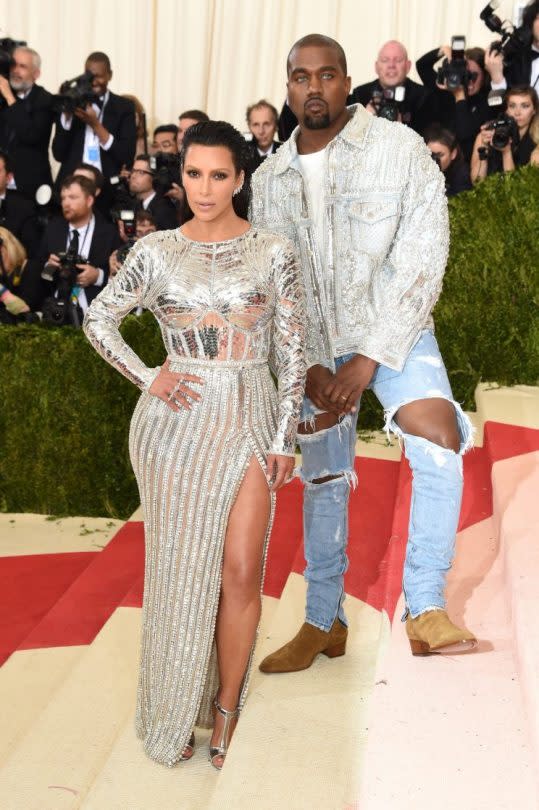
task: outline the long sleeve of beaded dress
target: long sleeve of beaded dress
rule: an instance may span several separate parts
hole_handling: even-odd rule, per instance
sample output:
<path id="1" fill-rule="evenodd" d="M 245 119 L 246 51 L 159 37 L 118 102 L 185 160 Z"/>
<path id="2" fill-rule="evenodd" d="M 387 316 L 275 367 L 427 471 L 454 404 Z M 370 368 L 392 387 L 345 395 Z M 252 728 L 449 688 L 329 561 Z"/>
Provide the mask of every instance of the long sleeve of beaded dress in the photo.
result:
<path id="1" fill-rule="evenodd" d="M 303 287 L 291 245 L 285 238 L 252 228 L 245 235 L 223 242 L 194 242 L 178 230 L 154 233 L 136 243 L 122 269 L 89 306 L 83 325 L 87 337 L 100 354 L 142 390 L 131 421 L 129 441 L 130 455 L 139 488 L 145 523 L 145 575 L 140 670 L 135 728 L 149 757 L 170 766 L 178 761 L 194 726 L 212 726 L 211 704 L 218 687 L 214 634 L 219 595 L 224 540 L 229 514 L 250 461 L 254 455 L 264 468 L 267 453 L 293 455 L 305 380 Z M 118 328 L 123 317 L 139 305 L 153 312 L 159 324 L 172 371 L 194 374 L 203 379 L 202 398 L 188 410 L 173 411 L 164 401 L 148 393 L 158 369 L 148 369 L 122 338 Z M 245 700 L 251 661 L 242 684 L 240 707 Z M 270 361 L 278 383 L 276 388 L 270 370 Z"/>

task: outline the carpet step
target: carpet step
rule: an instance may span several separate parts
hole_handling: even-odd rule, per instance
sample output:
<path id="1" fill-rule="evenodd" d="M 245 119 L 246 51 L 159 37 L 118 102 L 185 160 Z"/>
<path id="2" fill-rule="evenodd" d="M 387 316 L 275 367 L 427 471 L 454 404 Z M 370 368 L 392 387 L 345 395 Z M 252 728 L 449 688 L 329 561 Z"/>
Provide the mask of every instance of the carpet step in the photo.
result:
<path id="1" fill-rule="evenodd" d="M 219 775 L 209 764 L 207 754 L 209 738 L 209 731 L 197 729 L 195 754 L 189 763 L 182 763 L 170 769 L 155 763 L 147 758 L 143 752 L 141 742 L 136 738 L 133 721 L 134 704 L 127 718 L 91 787 L 80 806 L 86 810 L 146 810 L 179 810 L 206 810 L 215 787 L 218 783 Z M 132 682 L 131 692 L 134 692 L 138 668 L 138 659 L 140 610 L 128 609 L 133 618 L 128 630 L 129 642 L 133 649 L 133 657 L 137 659 L 131 674 Z M 264 638 L 279 601 L 265 595 L 263 605 L 260 635 Z"/>
<path id="2" fill-rule="evenodd" d="M 308 670 L 288 674 L 266 675 L 254 669 L 249 697 L 244 709 L 223 771 L 207 806 L 208 810 L 227 808 L 238 810 L 312 809 L 337 810 L 350 806 L 358 787 L 358 766 L 367 738 L 366 707 L 373 688 L 376 662 L 381 647 L 386 643 L 389 626 L 387 615 L 351 596 L 346 603 L 350 626 L 346 655 L 332 660 L 320 654 Z M 296 632 L 304 609 L 305 583 L 300 575 L 291 573 L 268 631 L 260 640 L 257 661 L 289 640 Z"/>
<path id="3" fill-rule="evenodd" d="M 0 669 L 0 691 L 2 707 L 2 732 L 0 736 L 0 766 L 31 727 L 51 699 L 53 694 L 58 690 L 80 657 L 87 650 L 86 645 L 35 650 L 16 651 Z"/>
<path id="4" fill-rule="evenodd" d="M 106 547 L 100 552 L 62 595 L 37 625 L 33 628 L 19 645 L 19 649 L 29 649 L 54 646 L 89 644 L 94 638 L 134 584 L 143 566 L 143 533 L 139 524 L 130 522 L 123 525 Z"/>
<path id="5" fill-rule="evenodd" d="M 471 655 L 413 658 L 399 615 L 404 605 L 397 607 L 388 653 L 379 668 L 377 678 L 386 688 L 376 691 L 370 706 L 370 736 L 363 767 L 364 777 L 358 804 L 363 810 L 399 810 L 403 807 L 429 808 L 443 785 L 443 806 L 530 810 L 537 807 L 537 775 L 539 771 L 539 719 L 537 696 L 539 677 L 539 635 L 535 627 L 539 565 L 536 537 L 532 540 L 533 513 L 539 481 L 539 453 L 528 453 L 496 463 L 493 470 L 494 516 L 465 525 L 458 534 L 456 560 L 449 577 L 447 595 L 452 619 L 471 628 L 481 641 L 478 651 Z M 483 463 L 524 451 L 538 440 L 533 431 L 496 423 L 486 423 Z M 476 458 L 467 477 L 480 501 L 481 459 Z M 388 739 L 391 752 L 400 752 L 388 758 Z M 477 504 L 469 507 L 477 514 Z"/>
<path id="6" fill-rule="evenodd" d="M 64 681 L 52 695 L 27 732 L 14 746 L 0 771 L 0 806 L 14 810 L 56 810 L 60 808 L 77 808 L 102 767 L 119 732 L 132 714 L 138 663 L 138 611 L 119 609 L 107 623 L 93 643 L 78 657 Z"/>

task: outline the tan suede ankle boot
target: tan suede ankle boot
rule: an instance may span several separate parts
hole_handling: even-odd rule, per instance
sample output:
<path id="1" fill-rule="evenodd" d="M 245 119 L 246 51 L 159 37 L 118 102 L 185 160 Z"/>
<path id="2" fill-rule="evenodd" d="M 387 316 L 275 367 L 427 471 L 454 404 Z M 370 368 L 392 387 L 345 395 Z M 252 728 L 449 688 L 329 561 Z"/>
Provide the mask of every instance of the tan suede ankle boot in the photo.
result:
<path id="1" fill-rule="evenodd" d="M 427 655 L 435 653 L 454 653 L 472 651 L 477 645 L 477 639 L 466 629 L 462 629 L 453 624 L 444 610 L 431 610 L 423 613 L 414 619 L 409 616 L 406 621 L 406 629 L 413 655 Z"/>
<path id="2" fill-rule="evenodd" d="M 317 655 L 321 653 L 331 658 L 341 656 L 345 654 L 347 636 L 347 629 L 337 617 L 328 633 L 308 623 L 304 623 L 295 637 L 285 645 L 265 658 L 258 667 L 263 673 L 279 673 L 300 671 L 310 667 Z"/>

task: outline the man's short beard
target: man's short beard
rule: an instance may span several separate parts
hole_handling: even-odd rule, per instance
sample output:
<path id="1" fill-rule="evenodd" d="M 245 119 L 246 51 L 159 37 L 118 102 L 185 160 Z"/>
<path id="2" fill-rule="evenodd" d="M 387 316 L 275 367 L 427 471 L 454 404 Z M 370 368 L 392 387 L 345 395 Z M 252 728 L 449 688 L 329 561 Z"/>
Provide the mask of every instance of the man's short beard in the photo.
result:
<path id="1" fill-rule="evenodd" d="M 21 80 L 13 79 L 15 80 L 10 80 L 10 84 L 13 90 L 17 92 L 26 92 L 32 87 L 33 83 L 30 81 Z"/>
<path id="2" fill-rule="evenodd" d="M 307 129 L 314 130 L 318 130 L 328 128 L 330 124 L 330 120 L 329 113 L 324 114 L 324 115 L 316 117 L 312 117 L 306 114 L 304 120 L 304 124 Z"/>

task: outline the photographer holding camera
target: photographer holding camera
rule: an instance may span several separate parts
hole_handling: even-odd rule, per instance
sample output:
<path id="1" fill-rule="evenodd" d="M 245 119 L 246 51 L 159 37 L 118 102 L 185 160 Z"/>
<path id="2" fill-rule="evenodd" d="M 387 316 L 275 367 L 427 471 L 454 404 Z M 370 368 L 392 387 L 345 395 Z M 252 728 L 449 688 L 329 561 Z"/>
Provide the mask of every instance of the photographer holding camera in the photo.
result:
<path id="1" fill-rule="evenodd" d="M 489 51 L 485 61 L 492 78 L 492 84 L 495 89 L 502 90 L 516 85 L 521 86 L 529 86 L 539 91 L 539 0 L 533 0 L 523 9 L 522 24 L 519 28 L 515 29 L 507 22 L 503 23 L 494 13 L 495 7 L 493 3 L 489 3 L 483 10 L 480 16 L 490 30 L 500 34 L 501 40 L 494 42 Z"/>
<path id="2" fill-rule="evenodd" d="M 152 215 L 158 230 L 165 230 L 178 228 L 178 215 L 176 207 L 173 202 L 164 195 L 172 183 L 172 177 L 167 178 L 166 166 L 165 171 L 161 173 L 161 162 L 165 159 L 160 152 L 156 157 L 145 154 L 141 154 L 136 157 L 129 179 L 129 190 L 137 199 L 135 211 L 145 210 Z M 162 188 L 160 182 L 162 175 L 163 179 Z M 171 154 L 172 162 L 176 159 Z M 154 162 L 157 168 L 151 167 Z"/>
<path id="3" fill-rule="evenodd" d="M 83 106 L 77 106 L 71 111 L 73 105 L 63 102 L 64 111 L 59 114 L 52 144 L 52 151 L 55 158 L 61 165 L 57 180 L 59 186 L 65 177 L 73 173 L 76 165 L 82 162 L 96 166 L 103 174 L 106 180 L 119 174 L 124 165 L 131 167 L 135 153 L 136 137 L 135 109 L 131 101 L 110 91 L 107 86 L 113 76 L 108 55 L 94 51 L 86 60 L 85 67 L 88 77 L 78 77 L 69 84 L 86 88 L 86 84 L 91 80 L 91 97 L 86 92 L 81 95 Z M 108 199 L 110 191 L 106 184 L 103 193 Z M 66 97 L 61 94 L 60 103 Z"/>
<path id="4" fill-rule="evenodd" d="M 94 215 L 95 187 L 89 179 L 80 175 L 72 175 L 65 178 L 61 185 L 61 202 L 63 216 L 51 220 L 46 228 L 41 247 L 42 275 L 48 282 L 49 299 L 43 304 L 43 319 L 59 324 L 68 323 L 80 325 L 84 312 L 107 281 L 110 254 L 120 245 L 120 239 L 113 225 Z"/>
<path id="5" fill-rule="evenodd" d="M 424 132 L 424 138 L 433 158 L 439 166 L 444 175 L 446 196 L 451 197 L 463 191 L 472 190 L 469 165 L 464 161 L 460 147 L 454 133 L 438 125 L 433 125 Z"/>
<path id="6" fill-rule="evenodd" d="M 465 49 L 465 37 L 453 37 L 451 46 L 443 46 L 427 53 L 416 62 L 416 68 L 424 84 L 432 90 L 432 97 L 435 102 L 430 114 L 430 123 L 437 123 L 455 132 L 463 153 L 465 160 L 469 161 L 471 157 L 475 138 L 482 125 L 492 117 L 492 109 L 487 102 L 490 89 L 490 77 L 485 60 L 485 51 L 481 48 L 475 47 Z M 436 71 L 434 65 L 443 58 L 442 67 Z"/>
<path id="7" fill-rule="evenodd" d="M 504 102 L 505 110 L 498 118 L 483 125 L 474 145 L 471 166 L 471 178 L 474 183 L 495 172 L 509 172 L 520 166 L 530 163 L 539 164 L 539 155 L 537 149 L 537 144 L 539 119 L 539 100 L 535 90 L 528 86 L 516 86 L 507 91 Z"/>
<path id="8" fill-rule="evenodd" d="M 399 121 L 408 125 L 417 132 L 422 132 L 427 122 L 426 104 L 428 97 L 428 89 L 408 78 L 411 66 L 405 46 L 397 41 L 389 41 L 383 45 L 378 54 L 375 64 L 377 79 L 354 88 L 347 104 L 361 103 L 373 114 Z M 391 106 L 390 110 L 384 116 L 384 106 Z M 393 105 L 387 104 L 394 101 Z"/>
<path id="9" fill-rule="evenodd" d="M 0 75 L 0 148 L 9 152 L 13 163 L 14 182 L 11 186 L 33 201 L 36 190 L 42 184 L 52 184 L 52 178 L 48 150 L 54 116 L 53 109 L 53 96 L 36 82 L 40 74 L 41 60 L 39 54 L 34 50 L 25 46 L 18 46 L 12 51 L 9 72 L 9 79 L 4 75 Z"/>
<path id="10" fill-rule="evenodd" d="M 6 228 L 0 226 L 0 323 L 7 324 L 37 320 L 38 315 L 32 315 L 40 310 L 43 297 L 43 286 L 40 274 L 41 268 L 37 260 L 28 259 L 25 248 L 17 238 Z"/>

